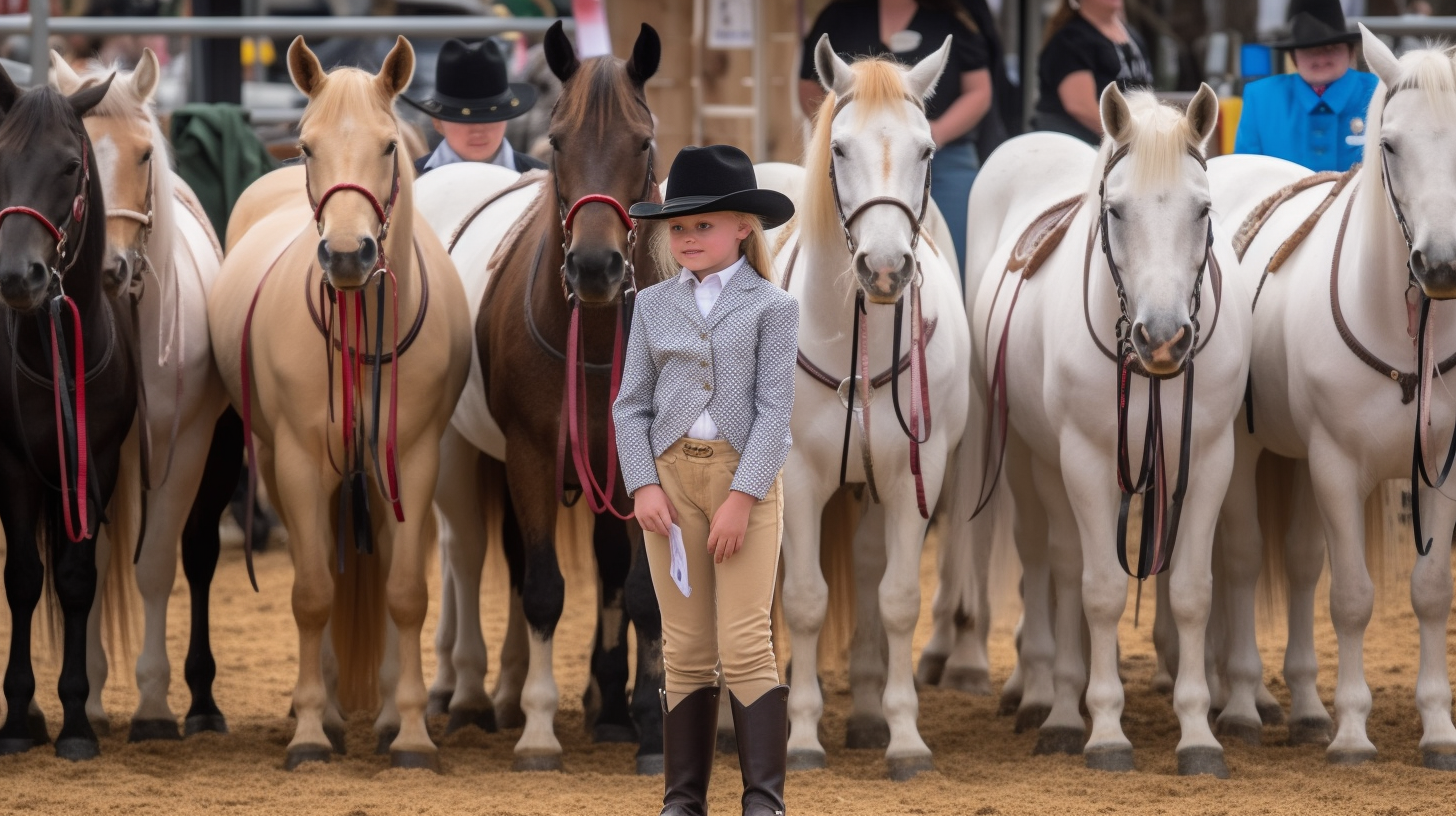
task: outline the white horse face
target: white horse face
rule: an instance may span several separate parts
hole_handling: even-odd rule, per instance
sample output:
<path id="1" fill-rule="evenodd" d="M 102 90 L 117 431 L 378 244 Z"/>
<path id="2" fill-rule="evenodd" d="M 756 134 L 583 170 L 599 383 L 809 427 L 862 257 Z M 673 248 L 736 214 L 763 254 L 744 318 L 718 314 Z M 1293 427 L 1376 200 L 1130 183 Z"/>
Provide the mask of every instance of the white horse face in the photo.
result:
<path id="1" fill-rule="evenodd" d="M 950 39 L 936 52 L 903 73 L 904 99 L 888 106 L 859 100 L 850 67 L 834 53 L 826 34 L 816 48 L 816 65 L 825 88 L 848 100 L 831 122 L 831 161 L 842 219 L 849 218 L 847 227 L 853 249 L 852 268 L 862 289 L 873 303 L 895 303 L 915 275 L 915 234 L 926 209 L 930 164 L 936 148 L 927 119 L 917 101 L 933 91 L 949 53 Z"/>
<path id="2" fill-rule="evenodd" d="M 1129 153 L 1106 172 L 1103 195 L 1108 261 L 1114 264 L 1123 284 L 1133 347 L 1146 371 L 1156 375 L 1172 375 L 1181 369 L 1193 347 L 1192 300 L 1207 258 L 1212 194 L 1199 152 L 1217 117 L 1217 99 L 1205 84 L 1180 120 L 1147 96 L 1134 111 L 1114 84 L 1102 96 L 1104 128 L 1119 148 L 1129 146 Z"/>
<path id="3" fill-rule="evenodd" d="M 1411 271 L 1427 296 L 1436 299 L 1456 298 L 1456 223 L 1450 216 L 1456 209 L 1456 124 L 1456 99 L 1439 100 L 1445 104 L 1433 104 L 1432 89 L 1424 88 L 1424 71 L 1439 61 L 1439 69 L 1449 77 L 1456 69 L 1446 54 L 1415 53 L 1403 61 L 1397 61 L 1379 39 L 1365 33 L 1366 57 L 1386 87 L 1399 89 L 1387 97 L 1379 124 L 1378 143 L 1367 151 L 1367 161 L 1380 161 L 1386 172 L 1390 205 L 1398 217 L 1402 216 L 1409 231 Z M 1420 85 L 1411 88 L 1410 73 Z"/>

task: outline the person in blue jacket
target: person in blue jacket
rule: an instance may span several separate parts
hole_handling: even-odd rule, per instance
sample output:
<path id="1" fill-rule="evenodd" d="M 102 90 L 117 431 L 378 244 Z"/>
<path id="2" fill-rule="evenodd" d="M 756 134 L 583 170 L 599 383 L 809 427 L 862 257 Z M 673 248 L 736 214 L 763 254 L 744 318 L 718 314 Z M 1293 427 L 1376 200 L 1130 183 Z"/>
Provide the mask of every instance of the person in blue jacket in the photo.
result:
<path id="1" fill-rule="evenodd" d="M 1344 171 L 1361 159 L 1366 137 L 1366 110 L 1378 81 L 1373 74 L 1351 69 L 1360 33 L 1347 31 L 1339 0 L 1293 0 L 1290 6 L 1291 38 L 1274 46 L 1292 52 L 1297 73 L 1275 75 L 1248 84 L 1244 90 L 1242 115 L 1237 129 L 1234 152 L 1267 155 L 1289 160 L 1315 171 Z"/>

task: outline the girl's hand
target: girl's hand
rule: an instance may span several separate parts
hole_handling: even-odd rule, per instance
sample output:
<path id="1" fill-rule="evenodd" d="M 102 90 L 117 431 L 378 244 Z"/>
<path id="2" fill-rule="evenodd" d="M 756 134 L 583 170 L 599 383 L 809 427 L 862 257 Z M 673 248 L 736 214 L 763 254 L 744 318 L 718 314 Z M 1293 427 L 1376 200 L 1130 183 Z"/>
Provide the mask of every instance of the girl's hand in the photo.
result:
<path id="1" fill-rule="evenodd" d="M 661 486 L 656 484 L 648 484 L 638 489 L 634 495 L 634 508 L 635 516 L 641 526 L 649 532 L 668 537 L 670 525 L 676 522 L 678 516 L 677 512 Z"/>
<path id="2" fill-rule="evenodd" d="M 708 551 L 714 554 L 715 563 L 723 563 L 742 548 L 751 509 L 757 501 L 753 496 L 735 490 L 730 492 L 728 497 L 713 516 L 707 544 Z"/>

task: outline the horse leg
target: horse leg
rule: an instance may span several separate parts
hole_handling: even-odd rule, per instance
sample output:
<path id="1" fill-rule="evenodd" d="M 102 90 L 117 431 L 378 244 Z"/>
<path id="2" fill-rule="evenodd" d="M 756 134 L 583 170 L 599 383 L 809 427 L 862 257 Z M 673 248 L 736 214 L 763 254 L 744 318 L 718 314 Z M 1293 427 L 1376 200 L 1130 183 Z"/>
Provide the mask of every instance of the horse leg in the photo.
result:
<path id="1" fill-rule="evenodd" d="M 878 602 L 878 587 L 885 574 L 887 559 L 884 538 L 886 531 L 884 504 L 865 502 L 853 541 L 853 557 L 855 588 L 855 625 L 850 648 L 849 676 L 852 706 L 847 725 L 845 746 L 852 749 L 884 749 L 888 747 L 890 735 L 883 708 L 882 696 L 885 690 L 887 666 L 887 642 Z"/>
<path id="2" fill-rule="evenodd" d="M 584 698 L 584 709 L 589 715 L 588 723 L 594 742 L 636 742 L 637 733 L 629 708 L 626 690 L 628 670 L 627 618 L 625 612 L 625 585 L 632 562 L 632 549 L 626 523 L 607 513 L 596 515 L 593 530 L 593 546 L 599 579 L 597 623 L 593 644 L 589 685 Z"/>
<path id="3" fill-rule="evenodd" d="M 1300 459 L 1295 466 L 1295 477 L 1291 499 L 1290 526 L 1286 533 L 1285 565 L 1288 578 L 1287 640 L 1283 667 L 1284 679 L 1291 695 L 1289 741 L 1291 745 L 1311 744 L 1328 747 L 1334 732 L 1334 723 L 1321 698 L 1317 687 L 1318 663 L 1314 639 L 1314 613 L 1317 587 L 1324 567 L 1327 551 L 1319 508 L 1315 500 L 1308 462 Z"/>
<path id="4" fill-rule="evenodd" d="M 58 690 L 63 709 L 63 722 L 55 744 L 56 756 L 74 761 L 92 759 L 99 755 L 99 742 L 86 714 L 86 703 L 89 692 L 89 683 L 86 670 L 86 641 L 87 619 L 95 598 L 97 579 L 94 537 L 76 543 L 65 539 L 63 531 L 55 528 L 50 543 L 55 575 L 55 587 L 63 618 L 63 655 Z M 115 473 L 114 462 L 110 472 Z"/>
<path id="5" fill-rule="evenodd" d="M 530 649 L 522 594 L 525 568 L 525 551 L 521 533 L 509 496 L 502 496 L 502 542 L 508 572 L 509 594 L 509 607 L 506 634 L 500 651 L 501 667 L 492 696 L 498 726 L 504 728 L 520 728 L 525 726 L 525 714 L 521 707 L 521 698 L 529 666 Z"/>
<path id="6" fill-rule="evenodd" d="M 955 578 L 967 587 L 961 592 L 962 602 L 974 609 L 959 608 L 954 612 L 955 642 L 939 686 L 978 696 L 988 696 L 992 693 L 989 668 L 989 636 L 991 624 L 990 581 L 991 564 L 1001 510 L 1005 503 L 997 499 L 984 513 L 970 522 L 970 564 L 961 566 L 962 573 Z"/>
<path id="7" fill-rule="evenodd" d="M 1422 531 L 1434 531 L 1430 553 L 1417 559 L 1411 578 L 1411 601 L 1419 622 L 1421 649 L 1416 688 L 1416 702 L 1423 722 L 1423 733 L 1420 743 L 1425 768 L 1440 770 L 1456 770 L 1456 731 L 1451 718 L 1452 695 L 1447 659 L 1447 625 L 1452 604 L 1451 531 L 1456 520 L 1456 503 L 1433 490 L 1422 496 L 1422 507 L 1428 517 L 1422 520 Z"/>
<path id="8" fill-rule="evenodd" d="M 110 721 L 102 703 L 102 693 L 109 676 L 109 661 L 105 650 L 102 623 L 105 583 L 104 578 L 97 581 L 96 593 L 88 616 L 87 627 L 87 670 L 89 691 L 86 706 L 87 716 L 97 736 L 110 736 Z M 110 526 L 102 526 L 96 537 L 96 567 L 98 576 L 107 576 L 112 554 Z M 118 557 L 127 557 L 124 551 Z"/>
<path id="9" fill-rule="evenodd" d="M 641 532 L 634 523 L 627 528 L 634 544 L 631 564 L 624 587 L 624 608 L 636 631 L 637 652 L 636 671 L 630 705 L 631 715 L 639 737 L 639 746 L 636 757 L 637 774 L 646 775 L 662 774 L 664 768 L 663 741 L 663 716 L 659 691 L 664 688 L 664 669 L 662 657 L 662 622 Z"/>
<path id="10" fill-rule="evenodd" d="M 791 450 L 783 477 L 786 497 L 793 496 L 784 506 L 784 535 L 782 550 L 784 575 L 782 593 L 784 615 L 790 629 L 793 654 L 790 669 L 788 767 L 794 770 L 823 769 L 826 765 L 825 751 L 818 738 L 818 726 L 823 710 L 823 699 L 817 668 L 819 636 L 827 613 L 828 587 L 820 566 L 820 541 L 822 512 L 833 491 L 825 489 L 798 461 L 798 456 Z"/>
<path id="11" fill-rule="evenodd" d="M 30 714 L 35 692 L 35 678 L 31 661 L 32 619 L 43 590 L 44 567 L 39 550 L 35 544 L 39 515 L 44 505 L 44 498 L 36 488 L 37 482 L 31 479 L 19 479 L 0 492 L 0 512 L 7 542 L 4 581 L 11 622 L 9 657 L 3 683 L 8 715 L 0 731 L 0 755 L 21 753 L 47 741 L 43 717 L 36 719 Z M 24 465 L 6 456 L 3 466 L 6 472 L 20 472 Z"/>
<path id="12" fill-rule="evenodd" d="M 1178 644 L 1169 595 L 1168 574 L 1154 576 L 1155 590 L 1155 613 L 1153 629 L 1153 637 L 1155 648 L 1155 673 L 1151 684 L 1154 690 L 1163 694 L 1172 694 L 1178 659 Z"/>
<path id="13" fill-rule="evenodd" d="M 1056 699 L 1055 661 L 1057 644 L 1054 632 L 1056 606 L 1052 586 L 1048 513 L 1040 493 L 1030 451 L 1014 433 L 1008 433 L 1006 476 L 1014 497 L 1016 530 L 1014 538 L 1023 569 L 1022 583 L 1023 613 L 1018 629 L 1018 659 L 1016 671 L 1020 673 L 1017 701 L 1010 711 L 1016 714 L 1014 729 L 1018 733 L 1041 728 L 1047 720 Z M 1003 706 L 1008 704 L 1008 690 L 1003 690 Z M 1080 713 L 1076 747 L 1080 748 Z"/>
<path id="14" fill-rule="evenodd" d="M 401 717 L 397 704 L 397 695 L 401 673 L 399 631 L 393 620 L 386 615 L 384 630 L 384 638 L 378 680 L 380 708 L 372 728 L 376 739 L 375 754 L 380 756 L 389 755 L 390 747 L 399 734 Z M 377 530 L 380 526 L 381 518 L 374 523 Z M 381 496 L 379 502 L 384 502 Z"/>
<path id="15" fill-rule="evenodd" d="M 884 715 L 890 731 L 890 741 L 885 755 L 891 779 L 901 781 L 933 768 L 931 752 L 918 731 L 918 699 L 913 676 L 912 640 L 920 609 L 919 569 L 927 523 L 919 514 L 913 492 L 902 490 L 896 500 L 888 500 L 885 505 L 886 524 L 882 527 L 886 559 L 883 576 L 878 588 L 879 605 L 887 644 L 887 669 L 883 695 Z M 927 473 L 927 495 L 937 494 L 930 483 L 934 474 Z"/>
<path id="16" fill-rule="evenodd" d="M 1363 654 L 1363 637 L 1373 612 L 1374 586 L 1365 563 L 1364 542 L 1364 500 L 1369 491 L 1359 478 L 1360 467 L 1340 456 L 1337 443 L 1332 440 L 1326 448 L 1311 447 L 1310 470 L 1315 494 L 1324 523 L 1331 565 L 1330 608 L 1338 643 L 1339 655 L 1335 701 L 1337 731 L 1327 750 L 1327 759 L 1334 764 L 1361 764 L 1374 758 L 1377 750 L 1366 734 L 1366 721 L 1372 706 L 1372 696 L 1364 675 Z"/>
<path id="17" fill-rule="evenodd" d="M 1054 601 L 1051 607 L 1052 637 L 1051 677 L 1053 689 L 1050 708 L 1040 727 L 1034 754 L 1081 754 L 1086 743 L 1081 704 L 1088 680 L 1088 667 L 1084 645 L 1084 621 L 1082 601 L 1083 573 L 1083 553 L 1079 529 L 1063 480 L 1060 466 L 1033 458 L 1032 469 L 1047 521 L 1046 550 Z M 1027 590 L 1028 625 L 1032 606 L 1031 580 L 1028 576 Z M 1023 633 L 1023 654 L 1030 648 L 1029 627 Z M 1026 711 L 1029 699 L 1023 698 L 1022 711 Z M 1031 659 L 1023 659 L 1029 671 L 1032 667 Z M 1129 742 L 1124 746 L 1129 756 L 1131 747 Z M 1028 696 L 1033 688 L 1028 677 Z"/>
<path id="18" fill-rule="evenodd" d="M 564 606 L 564 578 L 559 568 L 555 544 L 557 505 L 552 484 L 553 469 L 540 464 L 551 460 L 545 456 L 529 457 L 530 451 L 523 451 L 521 456 L 514 455 L 507 463 L 510 499 L 507 515 L 512 525 L 519 524 L 524 556 L 522 590 L 523 610 L 528 628 L 529 660 L 526 678 L 521 694 L 521 704 L 526 720 L 522 736 L 514 748 L 516 770 L 560 770 L 562 746 L 554 733 L 554 718 L 558 708 L 559 696 L 552 663 L 554 633 Z"/>
<path id="19" fill-rule="evenodd" d="M 428 695 L 427 716 L 433 717 L 448 714 L 450 702 L 457 684 L 457 676 L 452 656 L 456 638 L 456 624 L 458 612 L 456 608 L 456 591 L 450 563 L 451 549 L 454 545 L 448 533 L 442 528 L 438 556 L 440 572 L 440 607 L 434 642 L 437 662 L 436 675 L 429 688 Z M 446 528 L 450 523 L 442 519 Z M 446 483 L 442 477 L 441 484 Z"/>
<path id="20" fill-rule="evenodd" d="M 1217 720 L 1217 735 L 1233 737 L 1251 745 L 1261 744 L 1263 723 L 1258 708 L 1257 691 L 1263 684 L 1263 666 L 1257 643 L 1255 614 L 1257 585 L 1261 569 L 1263 544 L 1257 516 L 1258 505 L 1256 467 L 1260 452 L 1258 444 L 1240 429 L 1236 429 L 1234 471 L 1221 509 L 1217 535 L 1219 594 L 1222 600 L 1220 613 L 1226 625 L 1221 657 L 1227 681 L 1227 696 Z"/>
<path id="21" fill-rule="evenodd" d="M 477 464 L 481 454 L 453 429 L 443 436 L 441 447 L 441 476 L 435 490 L 435 503 L 444 522 L 440 530 L 442 571 L 446 572 L 449 595 L 441 600 L 441 626 L 449 622 L 449 632 L 437 632 L 436 644 L 442 660 L 432 696 L 451 688 L 446 735 L 472 725 L 492 734 L 497 728 L 494 707 L 485 692 L 485 679 L 488 671 L 487 650 L 481 626 L 480 589 L 488 536 L 480 511 L 484 504 Z"/>
<path id="22" fill-rule="evenodd" d="M 243 463 L 244 438 L 241 418 L 229 407 L 217 419 L 203 469 L 200 484 L 182 532 L 182 563 L 190 594 L 190 624 L 188 650 L 184 665 L 184 676 L 191 695 L 191 703 L 184 722 L 184 734 L 189 736 L 206 731 L 228 733 L 227 721 L 214 699 L 213 686 L 216 675 L 216 664 L 210 643 L 210 591 L 220 554 L 219 520 L 229 503 L 234 483 Z"/>

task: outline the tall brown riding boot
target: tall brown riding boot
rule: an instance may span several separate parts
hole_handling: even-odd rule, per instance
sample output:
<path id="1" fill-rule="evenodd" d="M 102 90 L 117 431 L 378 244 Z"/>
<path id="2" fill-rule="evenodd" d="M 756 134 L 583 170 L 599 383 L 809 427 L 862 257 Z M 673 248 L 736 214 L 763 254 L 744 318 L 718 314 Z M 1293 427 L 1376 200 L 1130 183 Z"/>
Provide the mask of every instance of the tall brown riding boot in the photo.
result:
<path id="1" fill-rule="evenodd" d="M 786 771 L 788 729 L 787 712 L 788 685 L 778 685 L 766 692 L 750 706 L 744 706 L 729 692 L 744 788 L 742 803 L 742 816 L 784 816 L 785 806 L 783 795 Z"/>
<path id="2" fill-rule="evenodd" d="M 666 702 L 666 692 L 660 692 L 664 711 L 664 761 L 665 793 L 660 816 L 707 816 L 706 795 L 716 748 L 719 690 L 716 685 L 695 690 L 669 711 Z"/>

